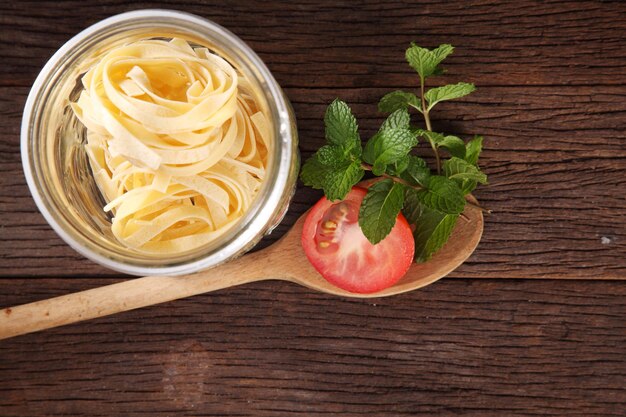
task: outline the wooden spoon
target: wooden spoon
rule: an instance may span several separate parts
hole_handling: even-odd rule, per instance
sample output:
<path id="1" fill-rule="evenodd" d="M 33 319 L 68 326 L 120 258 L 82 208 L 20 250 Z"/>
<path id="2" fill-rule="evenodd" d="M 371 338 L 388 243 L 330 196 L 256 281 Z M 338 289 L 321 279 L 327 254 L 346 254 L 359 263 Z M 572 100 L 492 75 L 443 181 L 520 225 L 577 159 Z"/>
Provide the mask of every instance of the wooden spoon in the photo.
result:
<path id="1" fill-rule="evenodd" d="M 327 282 L 309 263 L 300 244 L 301 235 L 306 213 L 300 217 L 289 232 L 272 246 L 231 261 L 211 269 L 190 275 L 173 277 L 151 276 L 131 280 L 80 292 L 0 310 L 0 340 L 45 329 L 109 315 L 251 282 L 275 279 L 293 282 L 329 294 L 350 297 L 383 297 L 410 291 L 427 285 L 445 276 L 464 262 L 474 250 L 481 238 L 483 227 L 483 216 L 481 210 L 468 206 L 463 217 L 459 220 L 448 243 L 430 261 L 420 264 L 414 263 L 404 277 L 394 285 L 382 291 L 371 294 L 359 294 L 347 292 Z"/>

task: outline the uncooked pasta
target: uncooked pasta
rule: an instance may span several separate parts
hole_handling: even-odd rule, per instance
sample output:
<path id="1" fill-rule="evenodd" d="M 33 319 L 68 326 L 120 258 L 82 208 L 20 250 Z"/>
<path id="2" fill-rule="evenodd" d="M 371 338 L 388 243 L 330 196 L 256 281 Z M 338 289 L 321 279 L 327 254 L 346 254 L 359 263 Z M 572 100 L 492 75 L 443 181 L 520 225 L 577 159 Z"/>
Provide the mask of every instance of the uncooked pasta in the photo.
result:
<path id="1" fill-rule="evenodd" d="M 259 191 L 266 172 L 268 153 L 273 144 L 267 115 L 255 101 L 251 85 L 229 62 L 205 48 L 191 46 L 186 40 L 174 38 L 170 40 L 149 39 L 136 41 L 106 52 L 81 78 L 84 89 L 71 108 L 87 130 L 86 150 L 95 180 L 107 204 L 103 209 L 112 213 L 112 233 L 123 245 L 136 251 L 153 254 L 183 252 L 201 246 L 222 234 L 242 217 Z"/>

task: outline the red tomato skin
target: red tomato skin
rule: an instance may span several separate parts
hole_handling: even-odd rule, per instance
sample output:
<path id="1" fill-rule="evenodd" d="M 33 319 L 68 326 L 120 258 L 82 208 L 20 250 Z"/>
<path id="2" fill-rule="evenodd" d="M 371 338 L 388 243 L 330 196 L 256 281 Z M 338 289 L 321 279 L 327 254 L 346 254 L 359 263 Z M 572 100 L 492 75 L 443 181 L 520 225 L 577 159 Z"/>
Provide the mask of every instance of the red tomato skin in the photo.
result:
<path id="1" fill-rule="evenodd" d="M 320 249 L 316 240 L 320 238 L 320 222 L 340 202 L 331 202 L 323 196 L 312 208 L 305 220 L 301 242 L 307 257 L 316 270 L 329 282 L 349 292 L 367 294 L 378 292 L 393 285 L 406 273 L 413 261 L 414 251 L 414 241 L 410 227 L 402 214 L 398 216 L 396 224 L 389 235 L 376 245 L 372 245 L 361 232 L 357 222 L 346 222 L 344 235 L 351 237 L 344 242 L 340 237 L 337 250 L 329 254 Z M 367 191 L 360 187 L 354 187 L 344 201 L 353 210 L 358 209 Z M 353 218 L 355 213 L 350 212 L 349 216 Z M 347 245 L 347 250 L 342 250 L 343 245 Z M 351 256 L 340 256 L 346 253 Z"/>

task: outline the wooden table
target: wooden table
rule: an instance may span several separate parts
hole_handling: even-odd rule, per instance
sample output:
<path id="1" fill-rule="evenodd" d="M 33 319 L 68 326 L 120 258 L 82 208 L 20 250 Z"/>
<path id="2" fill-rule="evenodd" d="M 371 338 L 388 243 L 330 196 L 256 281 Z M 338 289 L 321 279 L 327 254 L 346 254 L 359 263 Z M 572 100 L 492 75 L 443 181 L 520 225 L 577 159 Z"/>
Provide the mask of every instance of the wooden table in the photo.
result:
<path id="1" fill-rule="evenodd" d="M 340 97 L 352 104 L 364 131 L 371 133 L 381 118 L 374 107 L 380 96 L 393 89 L 414 87 L 416 79 L 402 55 L 411 40 L 427 47 L 450 42 L 458 48 L 447 62 L 447 81 L 472 81 L 479 90 L 465 100 L 440 105 L 434 116 L 435 128 L 463 135 L 482 133 L 487 139 L 482 163 L 492 182 L 475 195 L 495 213 L 487 218 L 483 240 L 472 258 L 448 278 L 419 291 L 386 299 L 350 300 L 324 295 L 288 283 L 264 282 L 0 342 L 0 416 L 323 416 L 626 416 L 626 283 L 626 217 L 626 2 L 536 2 L 528 1 L 328 2 L 295 0 L 288 2 L 144 2 L 86 1 L 4 2 L 0 6 L 0 306 L 8 306 L 116 282 L 125 278 L 85 260 L 61 241 L 40 216 L 25 184 L 20 162 L 19 129 L 24 101 L 35 76 L 53 52 L 78 31 L 110 15 L 140 7 L 179 8 L 217 21 L 247 41 L 263 58 L 292 101 L 297 115 L 303 157 L 309 156 L 323 141 L 322 113 L 333 98 Z M 278 238 L 321 193 L 300 187 L 282 226 L 264 244 Z"/>

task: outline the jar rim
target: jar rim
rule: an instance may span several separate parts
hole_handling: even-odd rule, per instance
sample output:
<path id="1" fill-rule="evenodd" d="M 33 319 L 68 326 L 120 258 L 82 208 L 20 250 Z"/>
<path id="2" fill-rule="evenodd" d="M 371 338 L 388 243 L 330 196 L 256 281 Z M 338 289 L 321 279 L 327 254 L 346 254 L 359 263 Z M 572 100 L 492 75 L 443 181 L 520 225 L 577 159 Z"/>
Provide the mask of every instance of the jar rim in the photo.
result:
<path id="1" fill-rule="evenodd" d="M 63 240 L 79 253 L 97 263 L 117 271 L 134 275 L 178 275 L 191 273 L 217 265 L 247 250 L 275 225 L 270 223 L 276 220 L 276 211 L 287 194 L 291 195 L 295 182 L 290 175 L 298 158 L 296 133 L 290 106 L 279 85 L 258 55 L 238 37 L 217 23 L 189 13 L 163 9 L 142 9 L 115 15 L 95 23 L 74 36 L 53 54 L 35 80 L 26 101 L 21 126 L 21 158 L 27 184 L 38 208 L 48 223 Z M 120 260 L 103 250 L 99 251 L 95 243 L 86 241 L 71 223 L 57 217 L 37 171 L 31 147 L 33 140 L 32 130 L 36 121 L 40 120 L 45 106 L 41 104 L 41 96 L 50 85 L 55 71 L 64 63 L 66 57 L 95 35 L 112 30 L 122 25 L 129 25 L 148 20 L 169 27 L 177 26 L 182 30 L 193 30 L 197 27 L 207 31 L 198 34 L 222 39 L 246 58 L 262 80 L 266 98 L 274 119 L 274 175 L 265 183 L 266 193 L 255 198 L 257 205 L 249 208 L 238 223 L 240 227 L 235 227 L 225 233 L 230 236 L 218 250 L 198 255 L 190 260 L 167 265 L 148 265 Z M 133 257 L 126 254 L 126 260 Z"/>

